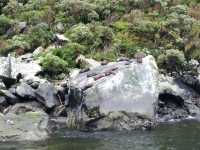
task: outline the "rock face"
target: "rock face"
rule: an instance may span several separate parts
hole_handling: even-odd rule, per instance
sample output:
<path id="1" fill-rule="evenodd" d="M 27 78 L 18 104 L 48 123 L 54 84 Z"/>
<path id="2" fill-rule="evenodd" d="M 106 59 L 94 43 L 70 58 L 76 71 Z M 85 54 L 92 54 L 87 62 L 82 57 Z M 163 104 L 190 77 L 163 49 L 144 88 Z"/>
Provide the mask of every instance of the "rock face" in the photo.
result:
<path id="1" fill-rule="evenodd" d="M 38 100 L 42 103 L 48 108 L 52 108 L 56 106 L 57 104 L 58 106 L 58 98 L 56 96 L 56 91 L 54 87 L 51 83 L 47 82 L 46 82 L 42 84 L 38 87 L 38 88 L 35 93 Z"/>
<path id="2" fill-rule="evenodd" d="M 35 141 L 44 140 L 48 138 L 49 134 L 48 127 L 49 123 L 49 119 L 47 114 L 41 110 L 37 109 L 39 108 L 34 108 L 29 105 L 19 104 L 17 104 L 11 108 L 7 114 L 0 114 L 0 141 Z"/>
<path id="3" fill-rule="evenodd" d="M 17 95 L 21 97 L 21 98 L 34 99 L 35 98 L 35 94 L 33 89 L 32 89 L 30 85 L 29 87 L 29 85 L 25 83 L 21 83 L 21 85 L 17 86 L 16 91 Z"/>
<path id="4" fill-rule="evenodd" d="M 138 63 L 134 60 L 127 61 L 123 61 L 102 66 L 80 74 L 73 79 L 72 80 L 71 84 L 78 89 L 75 97 L 71 98 L 71 101 L 75 101 L 81 105 L 81 100 L 83 104 L 87 109 L 87 114 L 95 118 L 102 116 L 109 116 L 110 113 L 114 113 L 125 112 L 129 116 L 137 114 L 138 116 L 142 116 L 149 119 L 154 119 L 155 106 L 157 102 L 158 96 L 158 69 L 154 59 L 152 56 L 148 56 L 143 59 L 143 63 Z M 83 97 L 77 95 L 80 95 L 80 88 L 83 93 Z M 96 111 L 96 116 L 93 114 L 92 116 L 92 111 Z M 71 93 L 74 93 L 73 89 Z"/>
<path id="5" fill-rule="evenodd" d="M 92 59 L 85 58 L 85 56 L 81 55 L 76 59 L 76 63 L 86 68 L 94 69 L 95 68 L 100 66 L 101 64 L 98 62 Z"/>
<path id="6" fill-rule="evenodd" d="M 167 122 L 171 120 L 180 120 L 188 118 L 190 116 L 195 117 L 199 117 L 200 115 L 200 111 L 199 107 L 197 103 L 200 99 L 200 95 L 194 90 L 182 82 L 182 80 L 178 79 L 174 79 L 174 78 L 162 75 L 160 75 L 159 81 L 159 85 L 160 91 L 158 107 L 157 112 L 157 121 L 162 122 Z"/>
<path id="7" fill-rule="evenodd" d="M 12 57 L 0 57 L 0 77 L 5 77 L 9 78 L 16 79 L 18 74 L 22 74 L 22 76 L 26 79 L 36 78 L 35 77 L 35 75 L 42 70 L 40 64 L 39 66 L 38 62 L 35 61 L 34 62 L 32 58 L 28 58 L 28 54 L 27 57 L 23 56 L 23 57 L 16 58 Z"/>

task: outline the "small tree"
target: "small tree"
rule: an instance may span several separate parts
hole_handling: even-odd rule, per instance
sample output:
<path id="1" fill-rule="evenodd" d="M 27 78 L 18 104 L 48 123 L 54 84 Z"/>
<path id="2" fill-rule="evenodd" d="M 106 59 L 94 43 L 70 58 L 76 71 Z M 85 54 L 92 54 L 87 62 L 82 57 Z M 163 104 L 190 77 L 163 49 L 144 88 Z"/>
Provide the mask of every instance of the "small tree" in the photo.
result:
<path id="1" fill-rule="evenodd" d="M 68 70 L 68 63 L 59 57 L 51 54 L 52 53 L 49 53 L 47 54 L 43 57 L 41 59 L 41 64 L 44 70 L 50 73 L 58 73 L 67 72 Z"/>
<path id="2" fill-rule="evenodd" d="M 158 64 L 161 68 L 168 69 L 166 70 L 170 72 L 173 71 L 180 71 L 182 68 L 184 64 L 185 58 L 184 53 L 181 51 L 173 49 L 169 50 L 168 51 L 167 49 L 166 54 L 161 54 L 158 58 Z"/>

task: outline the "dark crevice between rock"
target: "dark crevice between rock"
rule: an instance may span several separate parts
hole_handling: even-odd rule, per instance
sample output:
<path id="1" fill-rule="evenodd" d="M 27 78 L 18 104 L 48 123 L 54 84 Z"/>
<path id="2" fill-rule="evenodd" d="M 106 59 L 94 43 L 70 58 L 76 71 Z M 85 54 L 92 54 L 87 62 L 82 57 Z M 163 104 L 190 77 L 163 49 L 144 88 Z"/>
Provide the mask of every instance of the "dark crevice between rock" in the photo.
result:
<path id="1" fill-rule="evenodd" d="M 173 103 L 178 107 L 183 107 L 184 103 L 184 101 L 180 96 L 176 96 L 171 94 L 165 93 L 163 93 L 159 95 L 159 105 L 162 106 L 162 102 L 166 105 L 172 103 Z"/>
<path id="2" fill-rule="evenodd" d="M 184 83 L 184 84 L 188 86 L 194 90 L 199 94 L 200 94 L 200 82 L 198 78 L 194 76 L 189 75 L 185 75 L 180 77 L 179 76 L 179 80 Z"/>
<path id="3" fill-rule="evenodd" d="M 187 107 L 184 102 L 184 98 L 183 100 L 180 96 L 173 95 L 168 93 L 161 93 L 159 96 L 159 98 L 157 112 L 158 121 L 166 122 L 172 120 L 177 120 L 187 118 L 190 114 Z"/>

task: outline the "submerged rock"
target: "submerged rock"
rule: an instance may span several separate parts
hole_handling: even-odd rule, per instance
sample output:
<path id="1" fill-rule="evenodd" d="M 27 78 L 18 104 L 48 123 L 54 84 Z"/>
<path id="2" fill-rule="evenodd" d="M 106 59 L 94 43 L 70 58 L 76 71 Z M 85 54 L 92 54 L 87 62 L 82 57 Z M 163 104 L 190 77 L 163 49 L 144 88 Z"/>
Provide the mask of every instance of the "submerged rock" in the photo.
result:
<path id="1" fill-rule="evenodd" d="M 152 56 L 148 56 L 143 59 L 143 63 L 138 63 L 133 59 L 131 63 L 127 65 L 126 62 L 118 62 L 95 68 L 85 73 L 82 73 L 77 76 L 71 81 L 71 85 L 75 86 L 79 94 L 80 88 L 83 92 L 83 100 L 84 101 L 80 102 L 81 98 L 78 96 L 77 100 L 75 96 L 69 101 L 75 102 L 86 109 L 86 113 L 92 121 L 88 122 L 90 127 L 102 118 L 108 117 L 111 112 L 114 113 L 125 112 L 129 117 L 129 122 L 131 122 L 132 118 L 139 116 L 143 116 L 144 120 L 153 120 L 154 118 L 155 107 L 157 102 L 159 90 L 158 89 L 158 69 L 154 59 Z M 109 120 L 113 127 L 115 127 L 113 124 L 113 120 Z M 74 87 L 73 89 L 72 93 L 74 93 Z M 133 128 L 132 125 L 128 127 Z M 74 95 L 80 95 L 78 94 L 72 94 Z M 145 122 L 141 122 L 141 124 Z"/>
<path id="2" fill-rule="evenodd" d="M 4 114 L 0 114 L 0 141 L 35 141 L 44 140 L 48 138 L 49 137 L 49 133 L 48 129 L 49 123 L 48 124 L 49 119 L 47 114 L 38 108 L 31 107 L 30 105 L 26 104 L 18 104 L 16 105 L 15 105 L 10 109 L 8 113 Z"/>

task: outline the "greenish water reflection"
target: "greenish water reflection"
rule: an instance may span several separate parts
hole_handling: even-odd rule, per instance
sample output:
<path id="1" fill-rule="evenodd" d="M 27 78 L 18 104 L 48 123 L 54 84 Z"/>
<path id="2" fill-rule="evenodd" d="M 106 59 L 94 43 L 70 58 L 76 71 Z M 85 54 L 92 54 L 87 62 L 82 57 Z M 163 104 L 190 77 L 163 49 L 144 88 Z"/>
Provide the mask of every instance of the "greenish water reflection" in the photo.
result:
<path id="1" fill-rule="evenodd" d="M 150 131 L 145 131 L 123 132 L 95 132 L 91 133 L 74 131 L 62 131 L 56 136 L 44 142 L 36 143 L 0 143 L 0 150 L 200 150 L 200 123 L 190 122 L 182 123 L 166 125 L 163 125 L 154 130 Z"/>

